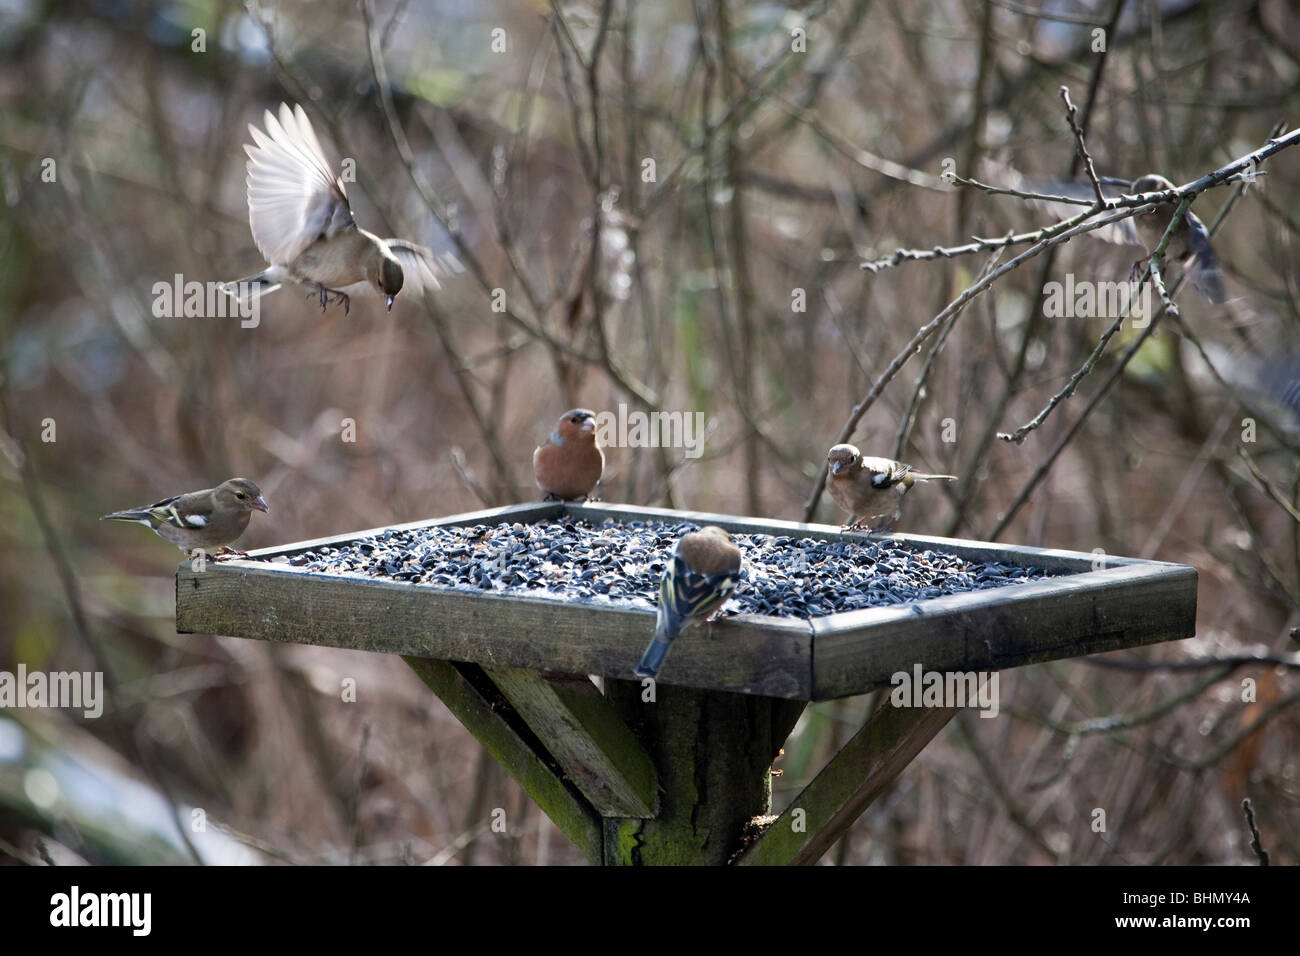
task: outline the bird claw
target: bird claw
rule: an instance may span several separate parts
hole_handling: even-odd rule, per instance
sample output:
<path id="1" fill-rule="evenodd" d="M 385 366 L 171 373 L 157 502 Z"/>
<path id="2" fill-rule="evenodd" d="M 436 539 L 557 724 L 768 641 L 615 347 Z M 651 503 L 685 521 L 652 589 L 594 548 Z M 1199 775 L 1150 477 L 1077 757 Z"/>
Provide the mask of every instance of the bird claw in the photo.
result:
<path id="1" fill-rule="evenodd" d="M 247 553 L 227 546 L 224 546 L 212 554 L 212 561 L 217 562 L 224 559 L 247 557 Z"/>
<path id="2" fill-rule="evenodd" d="M 307 298 L 318 298 L 323 313 L 326 309 L 333 296 L 333 301 L 342 303 L 346 317 L 350 312 L 350 297 L 343 292 L 329 289 L 320 283 L 314 283 L 315 289 L 308 292 Z"/>

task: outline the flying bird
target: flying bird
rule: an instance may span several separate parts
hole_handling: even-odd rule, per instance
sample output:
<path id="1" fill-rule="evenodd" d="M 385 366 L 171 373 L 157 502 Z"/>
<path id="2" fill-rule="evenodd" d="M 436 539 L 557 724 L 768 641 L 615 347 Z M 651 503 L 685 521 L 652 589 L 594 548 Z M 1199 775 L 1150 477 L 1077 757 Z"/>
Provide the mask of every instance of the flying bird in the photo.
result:
<path id="1" fill-rule="evenodd" d="M 256 483 L 244 478 L 231 478 L 213 489 L 206 489 L 165 499 L 147 507 L 116 512 L 102 516 L 102 520 L 136 521 L 149 527 L 165 540 L 187 553 L 197 550 L 219 553 L 243 554 L 228 546 L 242 535 L 249 523 L 252 511 L 268 512 L 269 508 Z"/>
<path id="2" fill-rule="evenodd" d="M 1220 265 L 1212 247 L 1208 230 L 1200 218 L 1189 209 L 1166 249 L 1166 260 L 1182 263 L 1198 292 L 1216 305 L 1225 301 Z M 1087 236 L 1112 244 L 1141 246 L 1149 255 L 1135 264 L 1135 269 L 1141 266 L 1157 247 L 1177 208 L 1177 201 L 1161 203 L 1153 209 L 1087 232 Z M 1032 193 L 1087 200 L 1095 200 L 1095 191 L 1088 181 L 1035 180 L 1004 164 L 989 162 L 988 166 L 993 177 L 1010 188 Z M 1131 181 L 1108 177 L 1099 178 L 1104 197 L 1111 198 L 1161 192 L 1176 189 L 1175 184 L 1158 174 L 1148 174 Z M 1043 198 L 1033 200 L 1034 204 L 1064 218 L 1076 216 L 1084 207 Z"/>
<path id="3" fill-rule="evenodd" d="M 460 270 L 460 264 L 450 255 L 437 256 L 429 248 L 401 239 L 385 239 L 356 226 L 342 181 L 331 169 L 303 107 L 281 103 L 278 120 L 268 109 L 264 118 L 265 132 L 249 125 L 255 145 L 246 145 L 249 218 L 254 241 L 270 266 L 265 271 L 225 285 L 225 291 L 241 300 L 275 291 L 288 280 L 310 287 L 324 309 L 331 300 L 342 303 L 347 315 L 351 295 L 370 287 L 384 296 L 389 311 L 397 294 L 405 288 L 414 292 L 440 288 L 439 276 Z"/>
<path id="4" fill-rule="evenodd" d="M 1166 255 L 1169 259 L 1187 264 L 1190 278 L 1199 292 L 1213 303 L 1223 303 L 1224 296 L 1220 269 L 1211 245 L 1209 233 L 1203 221 L 1188 209 L 1166 248 Z M 1155 208 L 1136 215 L 1131 219 L 1142 245 L 1151 253 L 1156 249 L 1169 226 L 1177 207 L 1176 202 L 1163 202 Z M 1149 174 L 1132 181 L 1128 192 L 1135 195 L 1172 190 L 1177 187 L 1167 179 L 1155 174 Z"/>
<path id="5" fill-rule="evenodd" d="M 603 451 L 596 437 L 596 424 L 594 412 L 586 409 L 573 409 L 563 414 L 547 440 L 535 449 L 533 457 L 534 474 L 538 488 L 546 494 L 546 500 L 576 500 L 589 498 L 602 477 L 605 461 Z"/>
<path id="6" fill-rule="evenodd" d="M 956 476 L 918 473 L 910 465 L 886 458 L 863 456 L 856 446 L 849 444 L 838 444 L 829 449 L 826 489 L 835 504 L 848 513 L 851 519 L 843 528 L 847 530 L 861 527 L 869 518 L 876 523 L 871 530 L 889 530 L 901 515 L 902 498 L 916 481 L 956 480 Z M 881 513 L 870 514 L 878 509 L 885 509 Z"/>
<path id="7" fill-rule="evenodd" d="M 741 553 L 725 530 L 716 526 L 708 526 L 683 536 L 677 542 L 661 579 L 657 621 L 654 636 L 635 669 L 637 677 L 657 678 L 672 643 L 689 622 L 707 618 L 722 605 L 735 588 L 739 579 L 742 561 Z"/>

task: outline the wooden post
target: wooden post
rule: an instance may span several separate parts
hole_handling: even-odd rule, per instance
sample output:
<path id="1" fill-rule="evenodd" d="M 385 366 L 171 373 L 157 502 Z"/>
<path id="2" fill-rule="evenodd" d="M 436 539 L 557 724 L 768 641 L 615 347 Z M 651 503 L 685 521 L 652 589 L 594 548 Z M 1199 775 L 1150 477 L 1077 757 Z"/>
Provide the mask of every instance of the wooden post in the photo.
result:
<path id="1" fill-rule="evenodd" d="M 654 685 L 654 700 L 646 700 L 650 690 L 637 681 L 608 680 L 605 694 L 649 751 L 659 770 L 660 811 L 653 819 L 605 819 L 605 864 L 610 865 L 722 865 L 732 860 L 754 818 L 769 813 L 771 805 L 771 763 L 794 722 L 787 702 L 751 695 L 712 692 L 665 684 Z"/>

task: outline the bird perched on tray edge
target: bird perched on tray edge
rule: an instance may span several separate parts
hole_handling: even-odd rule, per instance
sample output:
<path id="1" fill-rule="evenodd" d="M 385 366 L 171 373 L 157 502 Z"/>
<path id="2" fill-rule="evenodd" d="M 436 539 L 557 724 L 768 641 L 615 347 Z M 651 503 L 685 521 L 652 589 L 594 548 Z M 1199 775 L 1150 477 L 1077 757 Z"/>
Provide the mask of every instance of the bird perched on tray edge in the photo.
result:
<path id="1" fill-rule="evenodd" d="M 268 109 L 265 114 L 265 133 L 250 124 L 249 129 L 256 145 L 246 145 L 249 218 L 253 239 L 270 266 L 258 274 L 226 284 L 224 290 L 238 299 L 270 293 L 289 280 L 311 287 L 324 309 L 332 297 L 343 304 L 346 315 L 350 304 L 349 290 L 354 294 L 369 285 L 385 296 L 389 310 L 401 289 L 440 288 L 438 276 L 461 268 L 452 256 L 435 256 L 430 249 L 402 239 L 384 239 L 356 226 L 342 179 L 332 172 L 303 107 L 281 104 L 278 121 Z"/>
<path id="2" fill-rule="evenodd" d="M 568 500 L 589 499 L 601 479 L 605 462 L 603 450 L 597 440 L 595 415 L 592 411 L 578 408 L 567 411 L 560 419 L 548 439 L 535 449 L 533 459 L 535 480 L 539 489 L 546 493 L 546 500 Z"/>
<path id="3" fill-rule="evenodd" d="M 199 550 L 239 555 L 243 553 L 229 547 L 247 528 L 253 510 L 270 512 L 257 484 L 245 478 L 232 478 L 216 487 L 168 498 L 144 508 L 126 510 L 104 515 L 101 519 L 138 522 L 149 527 L 162 538 L 187 553 Z"/>
<path id="4" fill-rule="evenodd" d="M 875 457 L 864 457 L 855 445 L 838 443 L 829 450 L 826 489 L 835 504 L 848 513 L 852 520 L 844 526 L 845 530 L 859 528 L 868 517 L 875 519 L 888 517 L 888 521 L 875 525 L 871 530 L 888 530 L 900 516 L 902 498 L 916 481 L 955 480 L 957 476 L 919 473 L 912 470 L 912 466 L 890 459 Z M 896 495 L 892 515 L 879 514 L 867 515 L 872 509 L 889 504 L 889 498 Z"/>
<path id="5" fill-rule="evenodd" d="M 742 562 L 741 553 L 725 530 L 716 526 L 707 526 L 681 537 L 675 545 L 661 580 L 656 629 L 652 640 L 635 669 L 637 677 L 657 678 L 673 641 L 691 620 L 705 619 L 721 607 L 738 583 Z"/>

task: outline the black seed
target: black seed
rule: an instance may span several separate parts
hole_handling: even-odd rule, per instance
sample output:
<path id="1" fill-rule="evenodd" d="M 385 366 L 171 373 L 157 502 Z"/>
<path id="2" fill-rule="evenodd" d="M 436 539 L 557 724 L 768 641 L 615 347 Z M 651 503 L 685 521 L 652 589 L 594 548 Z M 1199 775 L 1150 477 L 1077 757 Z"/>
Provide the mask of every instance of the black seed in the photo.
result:
<path id="1" fill-rule="evenodd" d="M 317 573 L 387 578 L 424 586 L 529 592 L 563 600 L 603 604 L 612 602 L 653 609 L 668 554 L 679 536 L 698 527 L 694 524 L 635 520 L 622 524 L 607 519 L 598 526 L 566 518 L 558 521 L 453 527 L 437 526 L 402 532 L 390 530 L 346 544 L 272 559 Z M 764 614 L 803 619 L 857 609 L 907 604 L 920 613 L 919 600 L 1013 584 L 1049 576 L 1039 568 L 967 561 L 931 548 L 916 553 L 893 543 L 736 533 L 733 537 L 746 557 L 739 586 L 722 613 Z"/>

